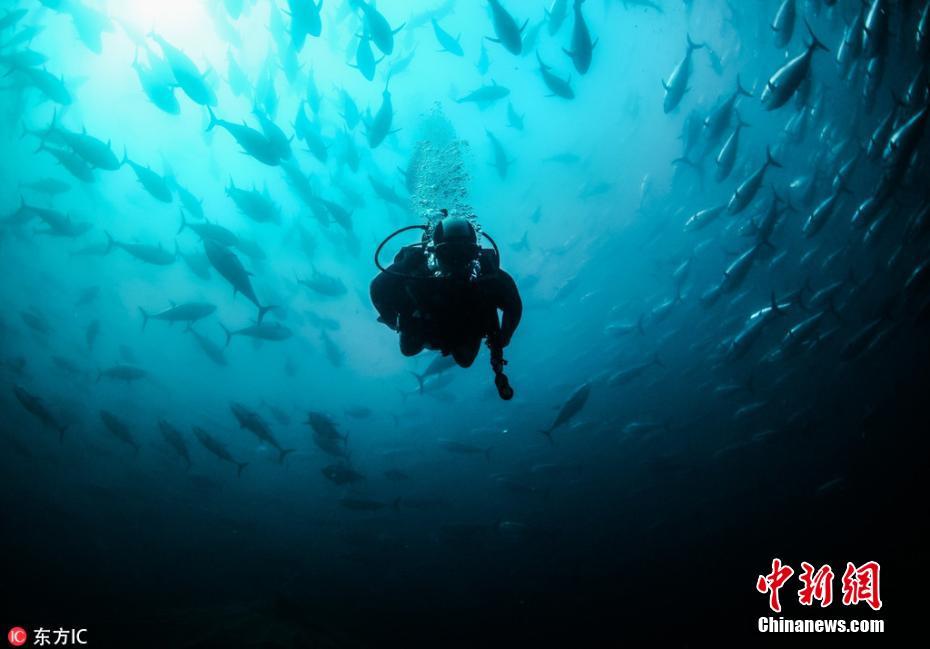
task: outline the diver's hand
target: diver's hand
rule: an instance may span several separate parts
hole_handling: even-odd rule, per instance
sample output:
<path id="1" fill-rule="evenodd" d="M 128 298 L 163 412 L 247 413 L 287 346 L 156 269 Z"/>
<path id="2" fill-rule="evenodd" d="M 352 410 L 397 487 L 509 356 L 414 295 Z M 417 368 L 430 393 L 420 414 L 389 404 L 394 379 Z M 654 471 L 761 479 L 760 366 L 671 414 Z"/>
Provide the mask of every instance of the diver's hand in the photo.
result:
<path id="1" fill-rule="evenodd" d="M 394 313 L 393 319 L 389 320 L 383 315 L 378 317 L 377 321 L 384 324 L 390 328 L 395 331 L 399 331 L 398 315 Z"/>

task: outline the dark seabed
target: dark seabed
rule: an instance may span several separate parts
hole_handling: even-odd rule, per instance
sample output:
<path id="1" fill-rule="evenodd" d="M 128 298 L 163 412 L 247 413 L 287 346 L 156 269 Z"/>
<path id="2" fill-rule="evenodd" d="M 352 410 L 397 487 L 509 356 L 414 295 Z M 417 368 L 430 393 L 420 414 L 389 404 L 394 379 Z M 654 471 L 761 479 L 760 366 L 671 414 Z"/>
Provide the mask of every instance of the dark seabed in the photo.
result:
<path id="1" fill-rule="evenodd" d="M 885 636 L 857 635 L 856 642 L 903 638 L 922 621 L 921 576 L 925 547 L 930 299 L 930 99 L 930 3 L 926 0 L 379 0 L 44 0 L 0 0 L 0 378 L 0 521 L 4 628 L 87 628 L 92 647 L 642 646 L 741 646 L 825 638 L 759 634 L 757 620 L 773 614 L 755 584 L 777 557 L 796 571 L 781 591 L 784 618 L 885 619 Z M 369 299 L 375 249 L 404 225 L 435 225 L 441 208 L 468 218 L 494 241 L 523 298 L 523 319 L 505 353 L 514 400 L 499 399 L 486 348 L 470 368 L 456 367 L 431 350 L 406 358 Z M 840 603 L 845 566 L 880 562 L 882 610 Z M 826 608 L 799 604 L 801 562 L 833 566 L 834 603 Z M 384 263 L 419 236 L 405 231 L 383 248 Z"/>

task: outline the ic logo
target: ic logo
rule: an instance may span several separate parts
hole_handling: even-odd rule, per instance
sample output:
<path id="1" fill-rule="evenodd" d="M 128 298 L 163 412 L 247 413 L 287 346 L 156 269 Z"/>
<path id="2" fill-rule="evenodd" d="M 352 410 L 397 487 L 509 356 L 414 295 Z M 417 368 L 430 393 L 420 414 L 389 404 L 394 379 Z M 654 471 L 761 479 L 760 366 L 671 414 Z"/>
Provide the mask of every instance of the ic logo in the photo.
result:
<path id="1" fill-rule="evenodd" d="M 28 635 L 25 629 L 18 627 L 12 627 L 8 633 L 8 641 L 11 646 L 18 647 L 24 645 L 28 639 Z"/>

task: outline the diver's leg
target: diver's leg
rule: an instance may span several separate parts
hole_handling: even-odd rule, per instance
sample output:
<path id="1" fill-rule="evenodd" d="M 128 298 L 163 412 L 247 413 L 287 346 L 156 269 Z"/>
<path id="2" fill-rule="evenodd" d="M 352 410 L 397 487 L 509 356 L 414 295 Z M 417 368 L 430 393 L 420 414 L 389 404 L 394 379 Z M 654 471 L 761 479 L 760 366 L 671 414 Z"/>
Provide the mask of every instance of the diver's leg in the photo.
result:
<path id="1" fill-rule="evenodd" d="M 420 353 L 424 347 L 423 340 L 416 334 L 410 332 L 402 331 L 400 335 L 400 348 L 403 355 L 408 356 L 414 356 Z"/>
<path id="2" fill-rule="evenodd" d="M 401 317 L 400 326 L 400 348 L 403 355 L 408 356 L 414 356 L 420 353 L 424 348 L 425 341 L 422 328 L 422 324 L 419 318 L 407 317 Z"/>
<path id="3" fill-rule="evenodd" d="M 466 368 L 471 366 L 476 358 L 479 352 L 481 344 L 481 338 L 472 341 L 462 342 L 455 345 L 452 349 L 452 354 L 453 358 L 459 366 Z"/>

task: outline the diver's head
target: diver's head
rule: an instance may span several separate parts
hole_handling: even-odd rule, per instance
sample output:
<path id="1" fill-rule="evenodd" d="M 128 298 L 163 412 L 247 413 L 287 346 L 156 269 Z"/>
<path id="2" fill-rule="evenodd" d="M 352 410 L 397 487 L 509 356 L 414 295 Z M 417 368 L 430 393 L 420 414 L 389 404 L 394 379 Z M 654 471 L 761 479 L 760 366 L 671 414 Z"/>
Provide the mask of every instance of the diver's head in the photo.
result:
<path id="1" fill-rule="evenodd" d="M 445 274 L 453 276 L 466 276 L 474 272 L 475 263 L 478 258 L 480 250 L 477 231 L 468 219 L 456 216 L 447 216 L 438 222 L 433 231 L 432 238 L 432 250 L 440 271 Z"/>

